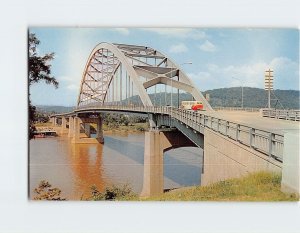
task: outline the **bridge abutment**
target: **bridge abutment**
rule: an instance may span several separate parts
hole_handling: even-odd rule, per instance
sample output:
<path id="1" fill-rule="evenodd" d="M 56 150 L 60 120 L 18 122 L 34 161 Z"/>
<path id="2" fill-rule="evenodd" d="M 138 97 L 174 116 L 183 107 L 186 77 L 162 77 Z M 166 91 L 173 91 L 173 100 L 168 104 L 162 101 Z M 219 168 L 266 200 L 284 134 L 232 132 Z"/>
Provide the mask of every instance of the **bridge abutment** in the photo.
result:
<path id="1" fill-rule="evenodd" d="M 238 178 L 242 176 L 246 175 L 252 172 L 265 171 L 270 171 L 280 173 L 282 164 L 269 157 L 258 152 L 246 146 L 242 145 L 238 142 L 217 133 L 209 129 L 205 128 L 204 133 L 204 149 L 203 172 L 201 176 L 201 185 L 204 186 L 220 181 L 233 178 Z"/>
<path id="2" fill-rule="evenodd" d="M 300 134 L 299 130 L 287 130 L 284 134 L 284 152 L 283 161 L 282 176 L 281 189 L 283 192 L 290 193 L 296 193 L 296 195 L 300 196 L 300 147 L 299 149 Z"/>

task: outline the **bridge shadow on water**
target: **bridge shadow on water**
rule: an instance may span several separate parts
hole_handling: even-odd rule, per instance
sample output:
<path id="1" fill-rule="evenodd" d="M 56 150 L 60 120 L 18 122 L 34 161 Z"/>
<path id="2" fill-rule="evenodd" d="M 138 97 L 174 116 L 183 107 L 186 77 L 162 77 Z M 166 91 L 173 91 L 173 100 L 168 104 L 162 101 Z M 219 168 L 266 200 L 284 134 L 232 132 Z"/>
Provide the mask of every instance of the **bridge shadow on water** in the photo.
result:
<path id="1" fill-rule="evenodd" d="M 170 150 L 164 154 L 164 176 L 174 182 L 178 185 L 183 186 L 199 185 L 201 181 L 201 174 L 202 158 L 201 154 L 186 150 L 182 148 L 179 148 L 175 151 L 182 153 L 186 153 L 187 159 L 191 156 L 193 157 L 197 156 L 198 158 L 191 161 L 186 162 L 181 159 L 174 158 L 173 154 L 174 150 Z M 105 136 L 105 146 L 115 151 L 143 166 L 144 162 L 144 146 L 138 144 L 140 143 L 126 141 L 115 138 L 116 137 Z M 198 165 L 191 164 L 196 162 L 200 164 Z"/>
<path id="2" fill-rule="evenodd" d="M 104 139 L 105 142 L 104 145 L 109 148 L 116 151 L 121 154 L 138 163 L 139 164 L 143 165 L 144 161 L 144 148 L 143 146 L 138 144 L 139 143 L 134 143 L 122 140 L 116 139 L 115 137 L 105 136 Z"/>
<path id="3" fill-rule="evenodd" d="M 199 160 L 199 166 L 191 164 L 175 158 L 171 155 L 169 154 L 173 152 L 173 150 L 170 150 L 169 153 L 164 155 L 164 176 L 170 179 L 175 182 L 179 185 L 181 186 L 185 186 L 200 185 L 201 179 L 201 170 L 202 162 L 201 164 Z M 178 151 L 183 152 L 182 150 L 178 149 L 177 148 Z M 191 155 L 187 154 L 186 156 L 188 157 Z"/>

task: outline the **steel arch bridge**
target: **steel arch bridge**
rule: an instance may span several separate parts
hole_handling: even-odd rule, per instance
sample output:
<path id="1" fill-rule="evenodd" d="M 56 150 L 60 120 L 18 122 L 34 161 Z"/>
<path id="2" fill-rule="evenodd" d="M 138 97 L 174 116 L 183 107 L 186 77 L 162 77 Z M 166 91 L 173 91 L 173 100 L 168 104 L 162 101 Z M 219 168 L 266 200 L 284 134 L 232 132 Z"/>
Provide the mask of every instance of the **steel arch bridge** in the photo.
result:
<path id="1" fill-rule="evenodd" d="M 142 106 L 154 106 L 147 91 L 152 87 L 156 97 L 156 89 L 157 85 L 162 84 L 165 88 L 165 95 L 168 86 L 172 90 L 170 106 L 173 106 L 172 96 L 174 88 L 178 90 L 178 95 L 180 90 L 192 95 L 193 99 L 202 102 L 205 110 L 212 110 L 211 106 L 195 86 L 190 78 L 169 58 L 162 53 L 150 47 L 133 45 L 110 43 L 103 42 L 97 45 L 92 51 L 87 61 L 82 77 L 77 104 L 77 108 L 87 106 L 117 105 L 130 105 L 130 100 L 135 96 L 138 98 Z M 167 101 L 165 96 L 165 105 L 168 105 Z"/>
<path id="2" fill-rule="evenodd" d="M 144 167 L 144 179 L 142 195 L 156 195 L 163 192 L 163 153 L 169 149 L 187 146 L 197 146 L 202 148 L 204 152 L 203 167 L 201 181 L 205 184 L 239 176 L 253 171 L 264 170 L 281 171 L 284 155 L 284 134 L 273 132 L 272 129 L 257 128 L 251 124 L 228 120 L 212 111 L 191 111 L 179 108 L 172 103 L 173 88 L 184 91 L 192 95 L 195 100 L 203 102 L 205 110 L 212 110 L 210 105 L 188 77 L 174 62 L 160 52 L 149 47 L 132 45 L 100 43 L 92 51 L 87 61 L 81 82 L 77 106 L 72 112 L 53 115 L 52 119 L 54 127 L 58 123 L 56 119 L 61 118 L 60 134 L 68 133 L 72 143 L 104 143 L 102 113 L 141 114 L 148 117 L 149 123 L 149 131 L 145 132 Z M 171 88 L 171 107 L 158 105 L 151 95 L 158 85 Z M 96 124 L 96 138 L 91 137 L 90 123 Z M 140 106 L 132 105 L 133 98 L 139 98 Z M 165 106 L 169 104 L 165 100 Z"/>

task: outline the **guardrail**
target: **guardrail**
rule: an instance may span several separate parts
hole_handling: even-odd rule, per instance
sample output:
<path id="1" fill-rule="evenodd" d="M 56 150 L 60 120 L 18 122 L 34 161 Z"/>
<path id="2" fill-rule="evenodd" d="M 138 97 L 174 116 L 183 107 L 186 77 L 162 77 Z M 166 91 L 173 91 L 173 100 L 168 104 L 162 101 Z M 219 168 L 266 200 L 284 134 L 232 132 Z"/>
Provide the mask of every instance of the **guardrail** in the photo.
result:
<path id="1" fill-rule="evenodd" d="M 260 129 L 251 127 L 244 124 L 237 123 L 223 119 L 217 118 L 206 114 L 178 109 L 172 109 L 172 117 L 176 118 L 190 127 L 198 131 L 199 126 L 205 127 L 210 129 L 234 140 L 253 149 L 261 152 L 273 158 L 282 162 L 283 156 L 283 142 L 284 136 L 281 134 L 269 132 L 265 130 Z"/>
<path id="2" fill-rule="evenodd" d="M 205 127 L 210 129 L 236 141 L 253 149 L 263 153 L 270 157 L 282 162 L 283 156 L 283 140 L 284 136 L 281 134 L 269 132 L 261 129 L 248 126 L 244 124 L 237 123 L 223 119 L 215 117 L 209 115 L 209 112 L 201 111 L 193 111 L 164 106 L 160 107 L 145 106 L 110 106 L 105 105 L 101 106 L 93 106 L 81 107 L 74 110 L 76 112 L 94 110 L 109 110 L 122 111 L 157 114 L 165 114 L 172 118 L 182 122 L 188 126 L 199 132 L 200 127 Z"/>
<path id="3" fill-rule="evenodd" d="M 265 117 L 273 118 L 277 119 L 281 119 L 295 121 L 299 121 L 300 119 L 300 110 L 290 110 L 266 109 L 261 109 L 260 111 L 262 116 Z"/>

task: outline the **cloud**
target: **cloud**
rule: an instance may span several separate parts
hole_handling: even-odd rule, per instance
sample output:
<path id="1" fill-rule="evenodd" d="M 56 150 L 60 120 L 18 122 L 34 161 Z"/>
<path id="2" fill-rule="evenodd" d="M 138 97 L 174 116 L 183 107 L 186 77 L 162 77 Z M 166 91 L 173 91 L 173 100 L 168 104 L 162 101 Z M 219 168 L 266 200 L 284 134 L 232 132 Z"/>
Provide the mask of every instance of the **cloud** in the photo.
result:
<path id="1" fill-rule="evenodd" d="M 111 29 L 121 34 L 126 36 L 130 34 L 130 33 L 129 29 L 125 28 L 114 28 L 116 29 Z"/>
<path id="2" fill-rule="evenodd" d="M 243 64 L 238 66 L 232 65 L 222 67 L 215 64 L 206 64 L 206 70 L 196 73 L 187 74 L 191 77 L 198 87 L 202 90 L 238 86 L 242 86 L 240 85 L 251 87 L 264 88 L 264 71 L 270 68 L 274 70 L 274 89 L 299 89 L 299 68 L 297 62 L 285 57 L 275 57 L 269 62 L 262 62 L 247 64 Z"/>
<path id="3" fill-rule="evenodd" d="M 78 79 L 73 77 L 67 76 L 61 76 L 56 79 L 61 83 L 59 84 L 63 84 L 64 87 L 70 90 L 78 92 L 79 88 L 79 84 Z"/>
<path id="4" fill-rule="evenodd" d="M 181 39 L 185 39 L 189 38 L 191 39 L 198 40 L 206 38 L 207 36 L 205 32 L 198 29 L 186 28 L 143 28 L 142 30 L 153 32 L 163 36 L 172 37 Z"/>
<path id="5" fill-rule="evenodd" d="M 212 43 L 210 41 L 206 40 L 204 43 L 199 46 L 199 48 L 203 51 L 208 52 L 212 52 L 216 51 L 216 46 Z"/>
<path id="6" fill-rule="evenodd" d="M 215 88 L 218 88 L 219 80 L 213 77 L 211 73 L 209 72 L 203 72 L 201 71 L 197 73 L 189 73 L 187 74 L 192 80 L 196 86 L 196 87 L 202 91 Z"/>
<path id="7" fill-rule="evenodd" d="M 183 43 L 178 43 L 180 44 L 172 45 L 169 50 L 171 53 L 183 53 L 188 51 L 188 50 L 187 46 Z"/>

